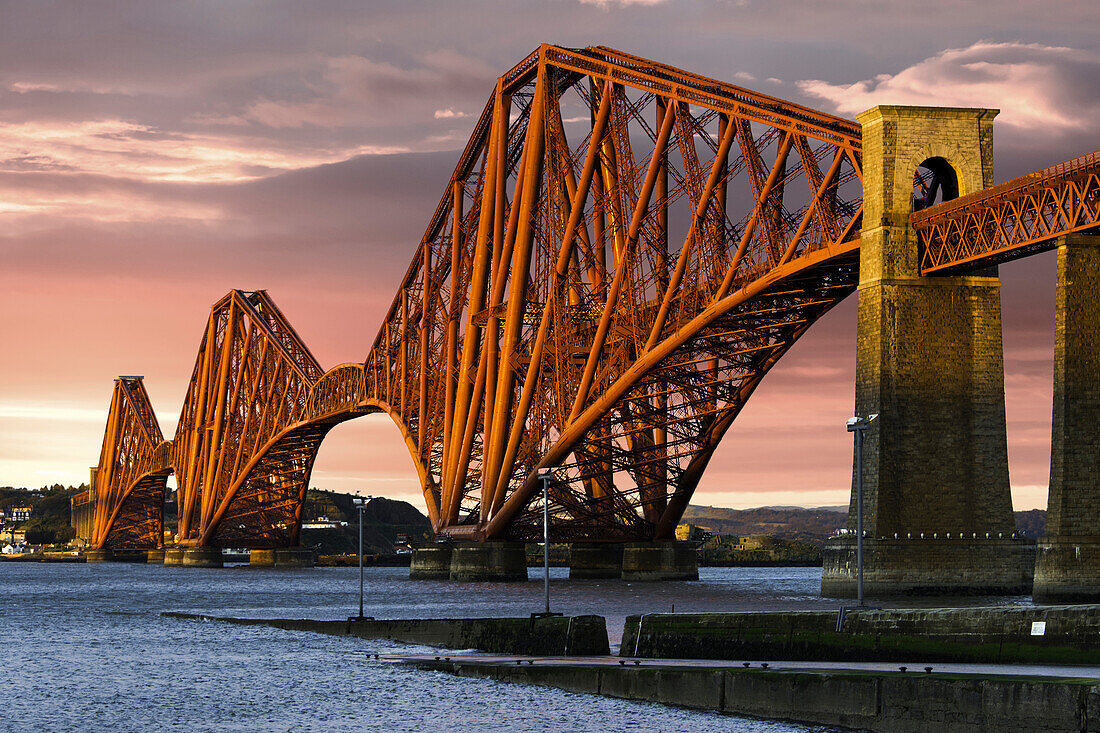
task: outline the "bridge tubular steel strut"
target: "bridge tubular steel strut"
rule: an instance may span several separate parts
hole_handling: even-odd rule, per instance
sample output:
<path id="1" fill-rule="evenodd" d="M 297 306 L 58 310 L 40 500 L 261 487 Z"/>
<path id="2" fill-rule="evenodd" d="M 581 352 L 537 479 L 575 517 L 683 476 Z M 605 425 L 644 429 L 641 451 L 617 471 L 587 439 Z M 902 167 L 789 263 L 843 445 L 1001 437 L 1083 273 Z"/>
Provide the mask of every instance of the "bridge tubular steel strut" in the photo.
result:
<path id="1" fill-rule="evenodd" d="M 167 447 L 140 376 L 124 376 L 116 379 L 99 462 L 92 488 L 96 496 L 90 545 L 94 549 L 134 548 L 153 549 L 162 546 L 163 510 L 166 481 L 170 471 L 165 458 Z"/>

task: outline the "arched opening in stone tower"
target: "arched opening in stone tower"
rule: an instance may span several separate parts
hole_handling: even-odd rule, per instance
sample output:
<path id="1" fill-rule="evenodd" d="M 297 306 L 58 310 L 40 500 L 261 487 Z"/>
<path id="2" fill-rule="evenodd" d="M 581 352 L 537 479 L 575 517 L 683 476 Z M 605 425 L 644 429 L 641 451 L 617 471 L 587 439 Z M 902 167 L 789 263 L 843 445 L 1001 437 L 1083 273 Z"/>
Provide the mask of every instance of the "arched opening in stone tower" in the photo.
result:
<path id="1" fill-rule="evenodd" d="M 941 157 L 934 157 L 926 160 L 919 165 L 914 175 L 914 188 L 913 193 L 914 211 L 920 211 L 936 204 L 952 200 L 959 197 L 958 177 L 955 170 L 947 160 Z"/>

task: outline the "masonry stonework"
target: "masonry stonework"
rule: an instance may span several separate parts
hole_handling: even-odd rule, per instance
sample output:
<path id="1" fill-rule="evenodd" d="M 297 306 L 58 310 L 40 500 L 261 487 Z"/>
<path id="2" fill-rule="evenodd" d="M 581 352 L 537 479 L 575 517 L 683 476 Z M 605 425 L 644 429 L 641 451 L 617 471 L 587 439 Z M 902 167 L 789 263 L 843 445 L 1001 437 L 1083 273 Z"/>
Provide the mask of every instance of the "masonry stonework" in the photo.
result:
<path id="1" fill-rule="evenodd" d="M 908 222 L 913 209 L 913 176 L 922 163 L 939 158 L 955 174 L 959 196 L 992 186 L 992 122 L 996 110 L 949 108 L 878 106 L 860 115 L 864 150 L 864 210 L 861 236 L 857 358 L 856 415 L 880 415 L 864 436 L 864 482 L 865 574 L 872 594 L 935 592 L 1013 593 L 1030 584 L 1032 549 L 1015 540 L 1008 474 L 999 280 L 995 268 L 962 277 L 920 277 L 917 235 Z M 854 537 L 834 540 L 827 546 L 822 584 L 823 595 L 855 596 L 856 569 Z M 848 532 L 856 529 L 856 494 L 853 480 Z"/>
<path id="2" fill-rule="evenodd" d="M 1037 602 L 1075 602 L 1100 600 L 1100 501 L 1100 374 L 1100 352 L 1097 348 L 1100 320 L 1100 236 L 1072 235 L 1062 238 L 1058 245 L 1051 463 L 1046 533 L 1039 543 L 1033 594 Z"/>

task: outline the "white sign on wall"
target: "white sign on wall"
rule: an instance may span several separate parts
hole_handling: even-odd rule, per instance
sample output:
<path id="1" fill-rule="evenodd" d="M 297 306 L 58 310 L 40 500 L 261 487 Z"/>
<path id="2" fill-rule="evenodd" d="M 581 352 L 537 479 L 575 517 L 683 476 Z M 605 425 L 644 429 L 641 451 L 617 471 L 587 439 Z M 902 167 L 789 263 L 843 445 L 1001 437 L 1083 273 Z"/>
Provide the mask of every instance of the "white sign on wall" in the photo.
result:
<path id="1" fill-rule="evenodd" d="M 1032 623 L 1031 630 L 1031 636 L 1045 636 L 1046 622 L 1044 621 L 1036 621 Z"/>

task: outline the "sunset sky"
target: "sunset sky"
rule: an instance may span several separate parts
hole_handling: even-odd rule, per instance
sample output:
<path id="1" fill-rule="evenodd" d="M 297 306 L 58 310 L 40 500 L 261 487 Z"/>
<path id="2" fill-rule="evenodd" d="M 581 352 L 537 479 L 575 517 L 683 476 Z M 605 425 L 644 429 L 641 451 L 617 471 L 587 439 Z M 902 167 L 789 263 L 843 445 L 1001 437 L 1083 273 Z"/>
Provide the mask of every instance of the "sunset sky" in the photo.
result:
<path id="1" fill-rule="evenodd" d="M 998 181 L 1100 148 L 1100 2 L 938 2 L 739 0 L 357 2 L 27 2 L 0 0 L 0 485 L 79 484 L 97 461 L 114 376 L 142 373 L 166 437 L 173 432 L 210 305 L 232 288 L 268 290 L 325 368 L 363 358 L 496 78 L 544 41 L 570 46 L 605 45 L 848 117 L 879 103 L 999 107 L 994 139 Z M 848 503 L 852 440 L 843 427 L 854 403 L 855 298 L 822 320 L 768 376 L 724 441 L 703 479 L 694 503 L 742 507 L 776 504 L 826 505 Z M 1009 451 L 1015 508 L 1045 507 L 1049 468 L 1054 261 L 1051 253 L 1002 267 Z M 312 484 L 422 502 L 410 458 L 388 417 L 371 416 L 336 427 L 321 449 Z"/>

